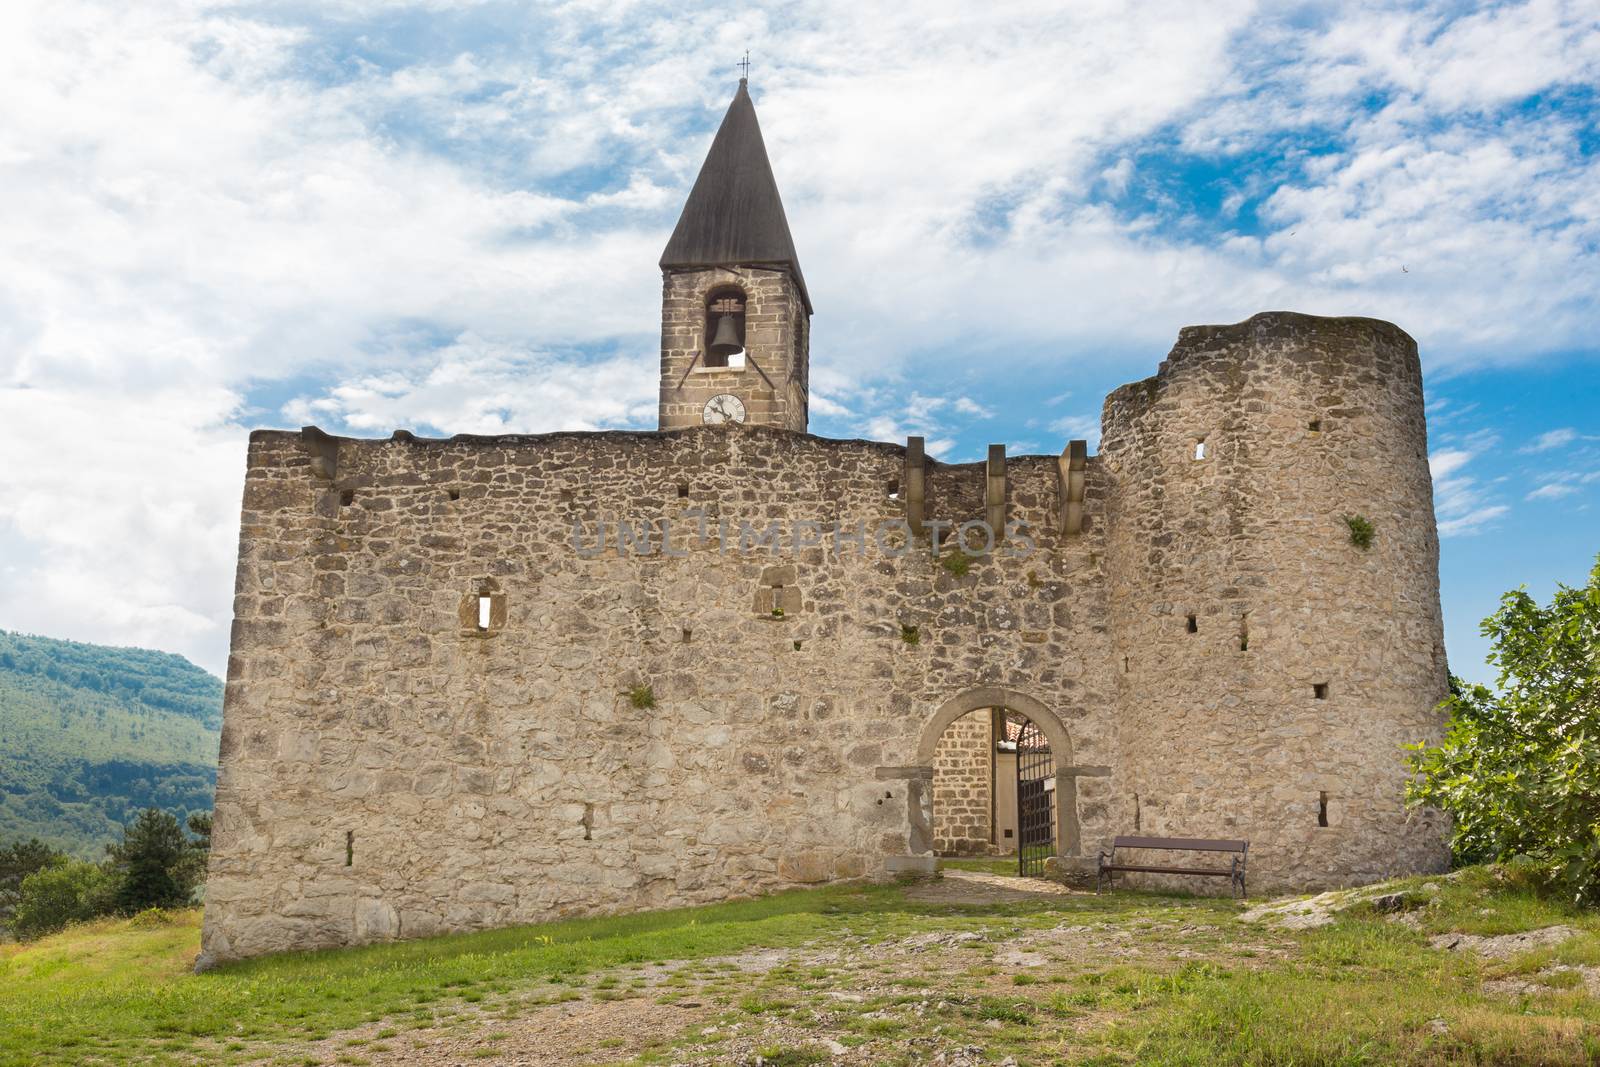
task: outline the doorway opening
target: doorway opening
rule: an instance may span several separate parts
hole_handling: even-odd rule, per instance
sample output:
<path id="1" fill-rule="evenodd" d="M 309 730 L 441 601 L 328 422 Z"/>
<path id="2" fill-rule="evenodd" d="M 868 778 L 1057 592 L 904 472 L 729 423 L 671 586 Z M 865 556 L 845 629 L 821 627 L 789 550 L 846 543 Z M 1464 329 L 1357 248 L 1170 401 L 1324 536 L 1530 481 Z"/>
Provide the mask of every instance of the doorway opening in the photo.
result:
<path id="1" fill-rule="evenodd" d="M 932 808 L 932 842 L 935 855 L 947 858 L 995 857 L 1015 860 L 1019 875 L 1038 876 L 1045 874 L 1045 861 L 1056 853 L 1056 765 L 1047 734 L 1025 715 L 1002 706 L 969 711 L 950 722 L 938 736 L 933 759 Z"/>

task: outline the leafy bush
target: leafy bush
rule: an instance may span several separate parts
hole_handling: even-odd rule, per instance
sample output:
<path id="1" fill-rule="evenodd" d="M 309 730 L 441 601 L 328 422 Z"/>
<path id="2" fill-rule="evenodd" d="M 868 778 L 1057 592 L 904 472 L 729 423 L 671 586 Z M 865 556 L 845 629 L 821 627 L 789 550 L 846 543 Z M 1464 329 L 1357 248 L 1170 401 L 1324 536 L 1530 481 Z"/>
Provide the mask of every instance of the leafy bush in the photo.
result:
<path id="1" fill-rule="evenodd" d="M 45 868 L 24 879 L 12 926 L 18 938 L 31 939 L 59 931 L 71 923 L 85 921 L 111 911 L 116 879 L 99 866 L 81 861 L 69 861 Z"/>
<path id="2" fill-rule="evenodd" d="M 1521 862 L 1541 871 L 1547 884 L 1578 904 L 1600 905 L 1600 761 L 1595 754 L 1600 741 L 1600 562 L 1599 558 L 1584 588 L 1559 586 L 1548 608 L 1538 604 L 1523 588 L 1503 595 L 1499 609 L 1482 623 L 1481 632 L 1493 642 L 1489 662 L 1498 668 L 1497 691 L 1452 679 L 1452 695 L 1441 705 L 1450 714 L 1447 735 L 1439 746 L 1414 745 L 1410 764 L 1419 777 L 1407 788 L 1411 803 L 1434 805 L 1454 817 L 1454 851 L 1463 862 L 1524 857 Z"/>
<path id="3" fill-rule="evenodd" d="M 146 929 L 157 928 L 170 925 L 178 921 L 179 913 L 163 908 L 148 908 L 133 915 L 129 920 L 129 926 L 135 929 Z"/>
<path id="4" fill-rule="evenodd" d="M 643 710 L 654 708 L 656 704 L 656 698 L 651 685 L 644 684 L 632 686 L 628 694 L 631 706 L 636 709 Z"/>
<path id="5" fill-rule="evenodd" d="M 18 841 L 0 850 L 0 927 L 9 923 L 20 900 L 22 882 L 29 876 L 48 867 L 56 866 L 67 861 L 65 854 L 36 839 Z"/>
<path id="6" fill-rule="evenodd" d="M 957 550 L 942 556 L 940 562 L 944 570 L 955 578 L 964 577 L 970 572 L 971 560 L 964 552 Z"/>

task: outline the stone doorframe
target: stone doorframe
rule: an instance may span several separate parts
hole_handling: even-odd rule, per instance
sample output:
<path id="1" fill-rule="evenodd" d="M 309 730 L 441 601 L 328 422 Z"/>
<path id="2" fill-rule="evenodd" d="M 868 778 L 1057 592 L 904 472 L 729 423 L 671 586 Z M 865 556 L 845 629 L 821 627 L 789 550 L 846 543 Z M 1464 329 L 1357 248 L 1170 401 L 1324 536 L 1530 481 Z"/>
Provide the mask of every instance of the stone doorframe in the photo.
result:
<path id="1" fill-rule="evenodd" d="M 1081 855 L 1081 839 L 1077 811 L 1076 779 L 1083 775 L 1108 776 L 1110 768 L 1077 766 L 1073 764 L 1071 739 L 1066 727 L 1056 713 L 1038 700 L 1009 688 L 990 686 L 970 690 L 944 702 L 923 728 L 913 766 L 877 768 L 877 778 L 906 780 L 911 855 L 890 863 L 890 871 L 931 869 L 934 861 L 932 849 L 932 784 L 936 746 L 942 733 L 956 720 L 974 711 L 999 707 L 1015 711 L 1035 723 L 1047 739 L 1056 758 L 1056 853 L 1064 862 Z"/>

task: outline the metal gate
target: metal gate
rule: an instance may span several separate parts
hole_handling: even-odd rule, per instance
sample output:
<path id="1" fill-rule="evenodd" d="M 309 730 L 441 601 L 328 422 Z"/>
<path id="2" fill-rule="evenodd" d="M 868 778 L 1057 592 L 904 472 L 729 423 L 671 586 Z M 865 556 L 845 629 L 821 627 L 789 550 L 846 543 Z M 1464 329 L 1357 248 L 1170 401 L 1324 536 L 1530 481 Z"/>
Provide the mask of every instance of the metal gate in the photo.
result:
<path id="1" fill-rule="evenodd" d="M 1017 738 L 1017 799 L 1019 876 L 1042 876 L 1045 872 L 1045 860 L 1055 852 L 1055 763 L 1047 739 L 1030 719 L 1023 723 Z"/>

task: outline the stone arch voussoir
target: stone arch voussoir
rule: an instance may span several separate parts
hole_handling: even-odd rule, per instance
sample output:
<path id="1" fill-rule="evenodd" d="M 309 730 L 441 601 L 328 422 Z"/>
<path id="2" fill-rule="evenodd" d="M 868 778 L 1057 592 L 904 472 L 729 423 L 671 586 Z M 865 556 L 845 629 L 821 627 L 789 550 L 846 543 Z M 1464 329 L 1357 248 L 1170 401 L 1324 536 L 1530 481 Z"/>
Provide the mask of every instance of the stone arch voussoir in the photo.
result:
<path id="1" fill-rule="evenodd" d="M 942 703 L 922 729 L 916 753 L 916 767 L 925 768 L 930 779 L 939 738 L 950 725 L 963 716 L 978 710 L 1000 707 L 1022 714 L 1034 723 L 1046 737 L 1055 756 L 1057 813 L 1057 854 L 1063 858 L 1081 855 L 1081 837 L 1077 814 L 1076 785 L 1071 738 L 1064 721 L 1044 703 L 1023 693 L 1005 687 L 987 686 L 969 690 Z M 930 856 L 932 838 L 931 807 L 920 802 L 920 793 L 909 806 L 913 842 L 927 842 Z"/>

